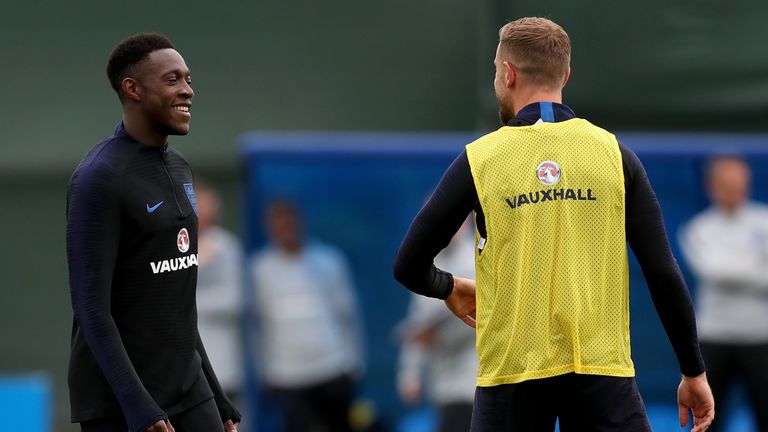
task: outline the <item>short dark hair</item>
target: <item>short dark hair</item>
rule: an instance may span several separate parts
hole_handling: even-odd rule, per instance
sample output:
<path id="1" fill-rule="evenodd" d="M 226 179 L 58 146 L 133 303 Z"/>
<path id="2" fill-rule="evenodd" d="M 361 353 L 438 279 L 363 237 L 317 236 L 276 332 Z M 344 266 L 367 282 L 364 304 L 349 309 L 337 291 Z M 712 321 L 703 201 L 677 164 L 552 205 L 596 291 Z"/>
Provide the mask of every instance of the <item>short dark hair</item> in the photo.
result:
<path id="1" fill-rule="evenodd" d="M 107 75 L 111 85 L 118 95 L 122 97 L 121 92 L 121 84 L 124 78 L 133 71 L 133 67 L 147 58 L 149 54 L 155 51 L 174 47 L 170 40 L 164 35 L 156 32 L 146 32 L 130 36 L 121 41 L 112 51 L 107 64 Z"/>

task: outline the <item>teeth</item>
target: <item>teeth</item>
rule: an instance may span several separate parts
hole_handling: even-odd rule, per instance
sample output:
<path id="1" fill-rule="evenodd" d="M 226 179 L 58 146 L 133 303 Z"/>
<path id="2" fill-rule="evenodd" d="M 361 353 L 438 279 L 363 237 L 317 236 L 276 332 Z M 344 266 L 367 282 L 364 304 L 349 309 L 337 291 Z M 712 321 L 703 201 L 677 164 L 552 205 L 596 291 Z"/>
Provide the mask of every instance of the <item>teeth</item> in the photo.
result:
<path id="1" fill-rule="evenodd" d="M 189 111 L 189 107 L 185 106 L 175 106 L 174 109 L 178 111 L 188 113 Z"/>

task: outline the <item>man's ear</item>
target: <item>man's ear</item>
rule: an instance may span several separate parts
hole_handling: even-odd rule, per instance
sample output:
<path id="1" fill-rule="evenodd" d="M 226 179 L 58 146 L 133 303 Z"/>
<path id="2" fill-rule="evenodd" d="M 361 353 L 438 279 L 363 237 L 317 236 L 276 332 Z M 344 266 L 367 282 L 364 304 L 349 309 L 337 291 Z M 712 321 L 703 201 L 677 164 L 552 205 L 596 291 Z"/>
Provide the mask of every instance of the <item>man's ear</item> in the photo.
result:
<path id="1" fill-rule="evenodd" d="M 562 84 L 562 87 L 564 87 L 569 79 L 571 74 L 571 69 L 572 68 L 568 67 L 565 74 Z"/>
<path id="2" fill-rule="evenodd" d="M 505 84 L 507 88 L 512 88 L 515 84 L 517 80 L 518 76 L 518 72 L 515 66 L 510 63 L 505 61 L 503 64 L 505 75 Z"/>
<path id="3" fill-rule="evenodd" d="M 141 87 L 138 81 L 133 78 L 125 77 L 121 83 L 121 87 L 124 99 L 128 99 L 133 100 L 137 102 L 141 100 Z"/>

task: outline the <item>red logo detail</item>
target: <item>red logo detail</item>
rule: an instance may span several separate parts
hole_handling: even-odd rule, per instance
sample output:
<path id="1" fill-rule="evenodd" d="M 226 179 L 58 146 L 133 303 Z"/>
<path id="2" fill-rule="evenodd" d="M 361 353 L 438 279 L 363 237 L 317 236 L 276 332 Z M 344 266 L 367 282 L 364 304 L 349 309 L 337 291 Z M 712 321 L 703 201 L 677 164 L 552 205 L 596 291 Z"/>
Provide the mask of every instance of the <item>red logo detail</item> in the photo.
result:
<path id="1" fill-rule="evenodd" d="M 552 161 L 544 161 L 537 167 L 536 172 L 537 177 L 540 182 L 545 185 L 552 185 L 556 184 L 559 180 L 561 173 L 560 167 L 556 162 Z"/>
<path id="2" fill-rule="evenodd" d="M 183 227 L 179 232 L 177 236 L 177 246 L 180 252 L 185 253 L 189 250 L 190 245 L 190 241 L 187 229 Z"/>
<path id="3" fill-rule="evenodd" d="M 554 166 L 550 164 L 549 164 L 542 166 L 539 171 L 539 175 L 540 177 L 544 177 L 548 175 L 555 177 L 559 172 L 559 170 Z"/>

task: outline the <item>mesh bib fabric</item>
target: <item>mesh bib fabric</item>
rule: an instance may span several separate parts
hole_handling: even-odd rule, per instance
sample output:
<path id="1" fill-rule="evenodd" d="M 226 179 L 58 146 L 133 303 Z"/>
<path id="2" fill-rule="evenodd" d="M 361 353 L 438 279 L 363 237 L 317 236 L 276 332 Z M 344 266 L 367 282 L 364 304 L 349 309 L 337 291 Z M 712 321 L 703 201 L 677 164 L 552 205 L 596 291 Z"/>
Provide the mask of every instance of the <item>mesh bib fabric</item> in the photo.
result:
<path id="1" fill-rule="evenodd" d="M 474 182 L 485 217 L 488 239 L 477 239 L 482 252 L 476 251 L 477 279 L 477 348 L 480 362 L 478 386 L 514 383 L 573 372 L 577 373 L 626 377 L 635 376 L 630 350 L 628 295 L 628 267 L 625 228 L 625 191 L 621 156 L 616 137 L 584 120 L 577 118 L 557 123 L 539 123 L 530 126 L 504 127 L 477 140 L 466 147 Z"/>

